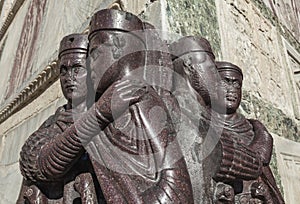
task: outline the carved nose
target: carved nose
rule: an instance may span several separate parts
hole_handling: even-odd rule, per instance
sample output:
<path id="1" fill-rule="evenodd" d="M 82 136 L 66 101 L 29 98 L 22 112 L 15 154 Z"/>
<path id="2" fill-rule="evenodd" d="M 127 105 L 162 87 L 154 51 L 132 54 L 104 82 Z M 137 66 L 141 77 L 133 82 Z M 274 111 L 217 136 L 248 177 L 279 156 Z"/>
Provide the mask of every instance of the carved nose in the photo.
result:
<path id="1" fill-rule="evenodd" d="M 76 79 L 75 75 L 76 77 L 76 75 L 72 69 L 69 69 L 66 74 L 66 80 L 71 81 L 71 80 L 75 81 Z"/>
<path id="2" fill-rule="evenodd" d="M 237 89 L 236 88 L 232 86 L 228 86 L 227 89 L 227 93 L 237 93 Z"/>

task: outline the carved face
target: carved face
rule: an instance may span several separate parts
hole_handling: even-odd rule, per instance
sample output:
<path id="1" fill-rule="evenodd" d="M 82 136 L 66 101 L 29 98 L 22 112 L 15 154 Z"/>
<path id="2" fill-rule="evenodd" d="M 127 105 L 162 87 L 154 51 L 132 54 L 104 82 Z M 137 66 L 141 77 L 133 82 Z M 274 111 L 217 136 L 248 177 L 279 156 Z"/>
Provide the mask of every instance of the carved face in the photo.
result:
<path id="1" fill-rule="evenodd" d="M 86 56 L 85 54 L 75 53 L 69 53 L 71 54 L 66 54 L 62 56 L 59 63 L 60 73 L 60 77 L 61 87 L 64 95 L 68 102 L 73 104 L 76 105 L 84 101 L 85 101 L 87 94 L 87 87 L 86 80 L 87 76 L 86 61 Z"/>
<path id="2" fill-rule="evenodd" d="M 94 88 L 96 92 L 101 95 L 109 86 L 119 78 L 121 73 L 127 73 L 120 66 L 114 66 L 119 59 L 127 55 L 136 51 L 140 50 L 142 46 L 142 42 L 135 37 L 129 33 L 117 31 L 97 31 L 91 38 L 89 44 L 88 67 L 91 71 L 91 77 L 94 84 Z"/>
<path id="3" fill-rule="evenodd" d="M 242 89 L 242 77 L 237 71 L 231 70 L 226 70 L 228 69 L 219 71 L 219 74 L 221 78 L 220 85 L 218 89 L 218 95 L 224 97 L 220 97 L 217 102 L 218 106 L 217 107 L 217 111 L 223 113 L 222 110 L 226 110 L 226 114 L 230 114 L 235 113 L 239 106 L 241 101 Z"/>
<path id="4" fill-rule="evenodd" d="M 215 63 L 209 54 L 205 52 L 192 52 L 183 56 L 183 76 L 185 76 L 194 90 L 202 97 L 207 105 L 211 105 L 211 99 L 216 97 L 216 87 L 218 80 L 218 75 Z"/>

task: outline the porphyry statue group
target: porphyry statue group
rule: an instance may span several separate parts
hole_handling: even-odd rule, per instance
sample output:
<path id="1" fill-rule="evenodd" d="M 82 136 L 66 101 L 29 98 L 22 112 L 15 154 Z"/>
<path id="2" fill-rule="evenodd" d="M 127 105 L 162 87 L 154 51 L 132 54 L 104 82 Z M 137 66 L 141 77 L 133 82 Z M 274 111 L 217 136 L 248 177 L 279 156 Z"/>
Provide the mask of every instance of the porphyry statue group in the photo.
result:
<path id="1" fill-rule="evenodd" d="M 26 141 L 20 153 L 20 170 L 24 178 L 17 204 L 71 203 L 93 204 L 100 203 L 206 203 L 241 203 L 255 203 L 280 204 L 284 202 L 269 166 L 272 153 L 273 139 L 262 123 L 253 119 L 247 119 L 237 111 L 241 101 L 243 74 L 239 67 L 229 62 L 215 61 L 215 57 L 209 42 L 205 38 L 194 36 L 184 36 L 169 44 L 162 40 L 159 34 L 151 24 L 142 21 L 136 16 L 122 10 L 104 9 L 95 13 L 91 20 L 88 34 L 69 34 L 60 41 L 58 60 L 59 75 L 62 91 L 67 103 L 56 110 Z"/>

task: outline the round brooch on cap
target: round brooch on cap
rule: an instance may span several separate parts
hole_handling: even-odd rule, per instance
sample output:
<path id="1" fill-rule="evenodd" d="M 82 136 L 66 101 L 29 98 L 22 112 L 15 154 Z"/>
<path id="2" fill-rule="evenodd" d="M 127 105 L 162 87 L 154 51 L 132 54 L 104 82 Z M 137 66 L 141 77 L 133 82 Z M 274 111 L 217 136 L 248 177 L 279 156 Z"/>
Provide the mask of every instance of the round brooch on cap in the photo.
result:
<path id="1" fill-rule="evenodd" d="M 125 32 L 143 30 L 143 22 L 135 15 L 131 13 L 119 10 L 111 9 L 104 9 L 95 13 L 92 18 L 90 22 L 89 35 L 89 39 L 92 37 L 95 32 L 103 30 L 119 30 Z"/>

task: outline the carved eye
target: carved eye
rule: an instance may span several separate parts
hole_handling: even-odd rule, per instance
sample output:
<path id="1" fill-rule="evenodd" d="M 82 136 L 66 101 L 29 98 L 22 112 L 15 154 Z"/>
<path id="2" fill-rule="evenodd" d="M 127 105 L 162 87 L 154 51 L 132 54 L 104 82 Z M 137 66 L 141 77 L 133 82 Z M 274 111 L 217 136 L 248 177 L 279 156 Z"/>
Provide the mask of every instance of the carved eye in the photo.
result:
<path id="1" fill-rule="evenodd" d="M 223 79 L 223 80 L 220 81 L 221 86 L 226 87 L 228 85 L 228 81 L 227 81 Z"/>
<path id="2" fill-rule="evenodd" d="M 98 47 L 94 47 L 90 49 L 89 54 L 91 55 L 97 48 Z"/>
<path id="3" fill-rule="evenodd" d="M 74 67 L 73 70 L 74 73 L 77 74 L 79 73 L 80 67 Z"/>
<path id="4" fill-rule="evenodd" d="M 189 56 L 188 58 L 184 58 L 183 61 L 184 66 L 189 67 L 192 65 L 192 57 Z"/>
<path id="5" fill-rule="evenodd" d="M 81 65 L 74 65 L 72 68 L 73 73 L 75 73 L 76 74 L 85 72 L 87 70 Z"/>
<path id="6" fill-rule="evenodd" d="M 67 67 L 63 65 L 60 67 L 60 74 L 61 76 L 65 76 L 67 72 Z"/>
<path id="7" fill-rule="evenodd" d="M 221 85 L 226 86 L 231 86 L 235 88 L 241 88 L 241 83 L 237 80 L 235 80 L 228 78 L 225 77 L 222 81 L 221 79 Z"/>
<path id="8" fill-rule="evenodd" d="M 241 86 L 240 82 L 236 81 L 233 82 L 233 87 L 236 88 L 241 88 Z"/>

